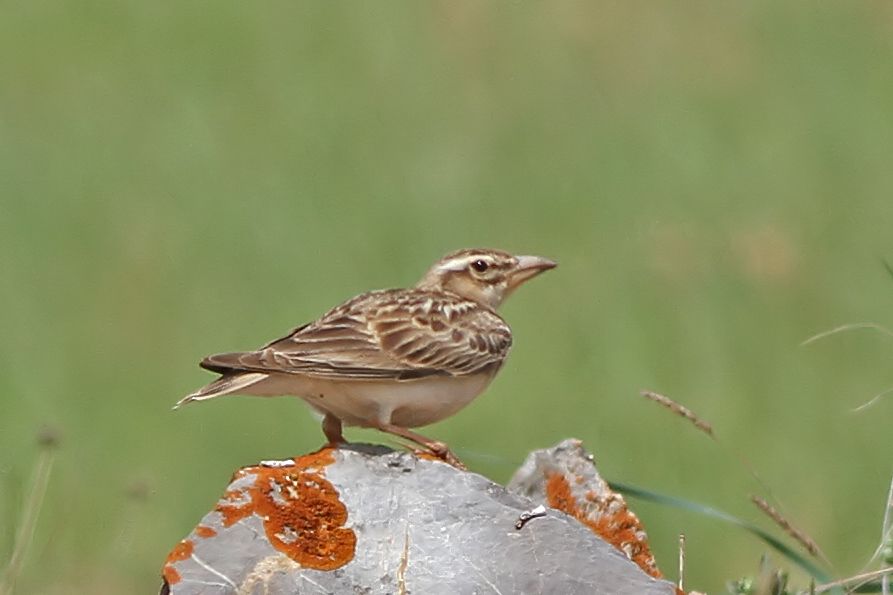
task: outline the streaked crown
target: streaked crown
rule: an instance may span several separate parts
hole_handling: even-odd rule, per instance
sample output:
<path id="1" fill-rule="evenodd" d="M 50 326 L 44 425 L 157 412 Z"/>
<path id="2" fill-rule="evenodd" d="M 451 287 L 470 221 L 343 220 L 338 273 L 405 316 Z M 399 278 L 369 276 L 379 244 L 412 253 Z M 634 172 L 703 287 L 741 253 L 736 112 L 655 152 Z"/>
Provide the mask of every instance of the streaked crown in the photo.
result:
<path id="1" fill-rule="evenodd" d="M 416 287 L 422 288 L 448 291 L 486 306 L 495 309 L 521 284 L 542 272 L 555 267 L 556 263 L 543 257 L 522 255 L 516 256 L 504 251 L 492 249 L 464 249 L 446 255 L 431 267 Z"/>

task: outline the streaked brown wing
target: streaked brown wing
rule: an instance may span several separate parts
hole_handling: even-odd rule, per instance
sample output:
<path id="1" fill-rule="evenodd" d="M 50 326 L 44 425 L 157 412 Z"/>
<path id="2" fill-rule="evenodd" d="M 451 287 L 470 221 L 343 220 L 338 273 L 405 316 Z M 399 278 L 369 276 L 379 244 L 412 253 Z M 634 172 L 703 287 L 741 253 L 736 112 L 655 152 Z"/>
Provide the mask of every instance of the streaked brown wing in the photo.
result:
<path id="1" fill-rule="evenodd" d="M 454 296 L 418 290 L 391 290 L 364 294 L 332 310 L 317 321 L 296 329 L 293 333 L 254 352 L 213 355 L 202 362 L 203 367 L 219 372 L 236 369 L 243 370 L 300 373 L 329 378 L 372 378 L 408 379 L 434 375 L 464 375 L 501 365 L 511 347 L 511 332 L 505 322 L 496 314 L 473 303 Z"/>

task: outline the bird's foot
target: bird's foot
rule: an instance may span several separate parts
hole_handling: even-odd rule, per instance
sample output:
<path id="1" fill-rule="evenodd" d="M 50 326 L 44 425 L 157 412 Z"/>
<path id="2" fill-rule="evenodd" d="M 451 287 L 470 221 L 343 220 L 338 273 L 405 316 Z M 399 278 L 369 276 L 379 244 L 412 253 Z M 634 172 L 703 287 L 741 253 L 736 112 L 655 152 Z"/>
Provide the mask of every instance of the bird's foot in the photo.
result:
<path id="1" fill-rule="evenodd" d="M 390 434 L 404 439 L 414 443 L 424 448 L 425 450 L 412 449 L 415 454 L 423 456 L 433 456 L 442 461 L 460 470 L 467 470 L 467 468 L 451 451 L 445 443 L 428 438 L 417 433 L 407 428 L 386 423 L 379 423 L 370 426 Z"/>
<path id="2" fill-rule="evenodd" d="M 437 441 L 433 441 L 429 444 L 423 445 L 428 449 L 423 451 L 417 450 L 413 451 L 417 454 L 423 454 L 432 455 L 444 462 L 462 471 L 466 471 L 469 469 L 464 464 L 449 448 L 445 443 Z"/>

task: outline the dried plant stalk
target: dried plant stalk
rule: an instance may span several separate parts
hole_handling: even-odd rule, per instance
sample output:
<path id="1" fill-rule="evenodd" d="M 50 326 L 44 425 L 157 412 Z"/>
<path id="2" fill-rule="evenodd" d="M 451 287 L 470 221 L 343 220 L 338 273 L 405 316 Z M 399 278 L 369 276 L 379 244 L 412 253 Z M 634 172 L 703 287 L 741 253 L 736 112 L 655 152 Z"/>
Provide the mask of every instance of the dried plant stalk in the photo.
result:
<path id="1" fill-rule="evenodd" d="M 773 507 L 764 499 L 755 495 L 750 495 L 752 502 L 765 514 L 771 519 L 787 534 L 796 541 L 812 555 L 819 558 L 828 564 L 828 559 L 815 541 L 807 533 L 791 524 L 782 514 Z"/>
<path id="2" fill-rule="evenodd" d="M 864 573 L 816 586 L 815 593 L 823 593 L 841 587 L 846 587 L 850 592 L 875 579 L 888 577 L 893 571 L 893 567 Z"/>
<path id="3" fill-rule="evenodd" d="M 698 429 L 714 439 L 713 429 L 711 424 L 701 418 L 691 410 L 666 396 L 649 390 L 642 390 L 641 395 L 661 405 L 677 415 L 684 418 L 690 422 Z"/>

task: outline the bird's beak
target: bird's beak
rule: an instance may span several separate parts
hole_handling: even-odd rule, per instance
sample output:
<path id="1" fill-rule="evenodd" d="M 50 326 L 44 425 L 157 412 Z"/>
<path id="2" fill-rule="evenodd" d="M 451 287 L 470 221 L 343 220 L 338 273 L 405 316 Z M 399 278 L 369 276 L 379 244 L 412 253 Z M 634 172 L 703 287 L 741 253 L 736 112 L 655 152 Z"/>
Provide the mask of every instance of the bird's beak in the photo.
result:
<path id="1" fill-rule="evenodd" d="M 557 263 L 549 259 L 537 256 L 525 255 L 517 256 L 518 263 L 514 270 L 510 273 L 508 281 L 509 290 L 513 290 L 526 281 L 545 271 L 556 267 Z"/>

